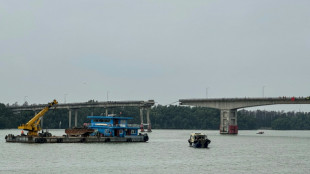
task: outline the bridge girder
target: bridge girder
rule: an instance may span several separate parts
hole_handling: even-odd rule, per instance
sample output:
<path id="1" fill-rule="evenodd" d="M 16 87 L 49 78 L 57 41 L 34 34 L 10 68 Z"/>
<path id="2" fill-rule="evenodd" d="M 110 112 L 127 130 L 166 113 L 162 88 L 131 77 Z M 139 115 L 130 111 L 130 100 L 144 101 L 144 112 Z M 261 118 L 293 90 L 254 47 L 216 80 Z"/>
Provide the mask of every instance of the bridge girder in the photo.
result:
<path id="1" fill-rule="evenodd" d="M 65 104 L 63 103 L 56 106 L 57 109 L 70 109 L 89 108 L 97 108 L 95 107 L 101 108 L 105 108 L 124 107 L 139 107 L 148 108 L 152 107 L 155 103 L 154 100 L 150 100 L 146 101 L 117 101 L 99 102 L 95 102 L 91 103 L 87 102 L 83 103 L 71 103 Z M 26 106 L 8 107 L 14 111 L 32 111 L 39 110 L 43 109 L 45 105 L 29 105 L 31 106 Z M 49 109 L 53 109 L 55 108 L 51 108 Z"/>
<path id="2" fill-rule="evenodd" d="M 282 98 L 229 98 L 209 99 L 179 99 L 180 105 L 187 105 L 192 106 L 205 107 L 214 108 L 222 110 L 225 109 L 227 110 L 244 108 L 251 107 L 268 105 L 283 104 L 310 104 L 310 100 L 306 98 L 298 98 L 292 97 L 288 98 L 284 98 L 280 97 Z"/>

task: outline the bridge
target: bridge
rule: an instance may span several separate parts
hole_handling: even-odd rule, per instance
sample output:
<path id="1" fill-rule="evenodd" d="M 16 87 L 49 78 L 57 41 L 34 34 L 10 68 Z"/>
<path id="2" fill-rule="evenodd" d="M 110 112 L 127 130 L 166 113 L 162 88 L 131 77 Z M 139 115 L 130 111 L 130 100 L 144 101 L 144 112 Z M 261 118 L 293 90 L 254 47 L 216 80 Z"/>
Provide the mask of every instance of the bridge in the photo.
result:
<path id="1" fill-rule="evenodd" d="M 179 99 L 180 105 L 184 105 L 201 107 L 205 107 L 219 109 L 221 114 L 220 115 L 220 134 L 238 134 L 237 117 L 237 110 L 243 108 L 251 107 L 268 105 L 283 104 L 310 104 L 310 97 L 279 97 L 277 98 L 221 98 L 199 99 Z"/>
<path id="2" fill-rule="evenodd" d="M 94 102 L 74 103 L 61 103 L 57 104 L 56 109 L 64 109 L 68 109 L 69 113 L 69 128 L 71 128 L 71 120 L 72 110 L 76 111 L 75 112 L 75 127 L 77 127 L 77 125 L 78 109 L 83 108 L 105 108 L 105 115 L 109 115 L 109 110 L 113 110 L 111 114 L 114 114 L 113 108 L 120 107 L 139 107 L 140 109 L 140 115 L 141 125 L 142 131 L 145 124 L 146 126 L 147 124 L 147 131 L 151 132 L 150 112 L 150 108 L 155 104 L 154 100 L 149 100 L 147 101 L 114 101 L 98 102 L 92 101 Z M 8 107 L 14 112 L 27 111 L 34 111 L 36 116 L 38 111 L 42 110 L 46 105 L 47 104 L 39 104 L 39 105 L 17 106 L 12 106 Z M 143 119 L 143 115 L 145 109 L 146 111 L 147 122 L 148 123 L 144 124 Z M 41 123 L 41 127 L 43 127 L 43 118 L 42 116 Z M 51 109 L 55 109 L 56 108 L 49 108 Z M 93 113 L 90 114 L 93 115 Z"/>

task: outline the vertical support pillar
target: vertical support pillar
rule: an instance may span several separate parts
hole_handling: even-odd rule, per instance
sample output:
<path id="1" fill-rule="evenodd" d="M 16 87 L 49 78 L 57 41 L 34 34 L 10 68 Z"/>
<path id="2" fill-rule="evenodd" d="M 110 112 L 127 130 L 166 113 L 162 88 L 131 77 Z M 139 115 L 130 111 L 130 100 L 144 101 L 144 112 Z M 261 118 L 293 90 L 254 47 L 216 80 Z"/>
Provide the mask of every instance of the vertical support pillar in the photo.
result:
<path id="1" fill-rule="evenodd" d="M 75 109 L 75 127 L 77 127 L 77 121 L 78 111 L 79 110 Z"/>
<path id="2" fill-rule="evenodd" d="M 151 127 L 150 114 L 150 108 L 147 108 L 147 116 L 148 130 L 146 131 L 151 132 L 152 132 Z"/>
<path id="3" fill-rule="evenodd" d="M 71 127 L 71 109 L 69 109 L 69 125 L 68 125 L 70 129 Z"/>
<path id="4" fill-rule="evenodd" d="M 221 110 L 220 127 L 220 133 L 223 134 L 238 134 L 237 117 L 237 109 L 223 109 Z"/>
<path id="5" fill-rule="evenodd" d="M 105 108 L 105 116 L 108 116 L 108 108 Z"/>
<path id="6" fill-rule="evenodd" d="M 143 108 L 140 108 L 140 115 L 141 125 L 140 126 L 141 132 L 144 132 L 143 117 Z"/>
<path id="7" fill-rule="evenodd" d="M 41 129 L 43 129 L 43 118 L 42 116 L 40 122 L 41 120 Z"/>

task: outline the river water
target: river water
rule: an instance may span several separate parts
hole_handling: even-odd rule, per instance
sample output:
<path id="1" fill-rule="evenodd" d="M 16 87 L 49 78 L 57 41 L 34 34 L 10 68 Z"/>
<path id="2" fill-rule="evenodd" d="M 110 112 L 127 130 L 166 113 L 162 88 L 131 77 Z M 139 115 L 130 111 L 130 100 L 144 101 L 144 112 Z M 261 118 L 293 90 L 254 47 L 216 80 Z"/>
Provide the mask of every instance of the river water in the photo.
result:
<path id="1" fill-rule="evenodd" d="M 310 131 L 282 131 L 264 130 L 265 134 L 260 135 L 255 133 L 258 131 L 239 131 L 239 135 L 220 135 L 219 131 L 209 130 L 154 130 L 149 134 L 150 140 L 146 143 L 121 143 L 67 144 L 34 144 L 6 143 L 4 138 L 6 134 L 12 133 L 17 134 L 21 132 L 16 129 L 5 130 L 0 130 L 0 169 L 0 173 L 112 173 L 159 173 L 163 174 L 202 173 L 228 173 L 232 174 L 237 173 L 295 173 L 310 173 Z M 199 132 L 206 133 L 211 141 L 208 149 L 196 149 L 188 146 L 187 140 L 191 132 Z M 64 134 L 64 130 L 49 130 L 54 135 L 60 135 Z"/>

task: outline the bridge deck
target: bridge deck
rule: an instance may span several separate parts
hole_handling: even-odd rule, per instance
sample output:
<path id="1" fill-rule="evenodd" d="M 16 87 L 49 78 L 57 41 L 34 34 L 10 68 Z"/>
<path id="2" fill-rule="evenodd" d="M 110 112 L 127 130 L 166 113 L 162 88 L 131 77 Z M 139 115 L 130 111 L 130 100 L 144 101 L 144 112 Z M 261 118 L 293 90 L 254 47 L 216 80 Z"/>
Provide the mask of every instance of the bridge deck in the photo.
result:
<path id="1" fill-rule="evenodd" d="M 58 109 L 69 109 L 88 108 L 92 108 L 99 107 L 104 108 L 123 107 L 150 107 L 154 105 L 155 104 L 154 100 L 149 100 L 147 101 L 115 101 L 99 102 L 95 102 L 75 103 L 70 103 L 64 104 L 66 103 L 59 104 L 55 107 Z M 13 110 L 14 111 L 18 111 L 35 110 L 39 110 L 43 109 L 46 105 L 47 104 L 39 104 L 39 105 L 19 106 L 10 106 L 9 108 Z"/>
<path id="2" fill-rule="evenodd" d="M 184 105 L 197 106 L 214 108 L 221 109 L 236 109 L 250 107 L 267 105 L 282 104 L 310 104 L 310 97 L 279 97 L 275 98 L 220 98 L 200 99 L 179 99 L 180 105 Z"/>

